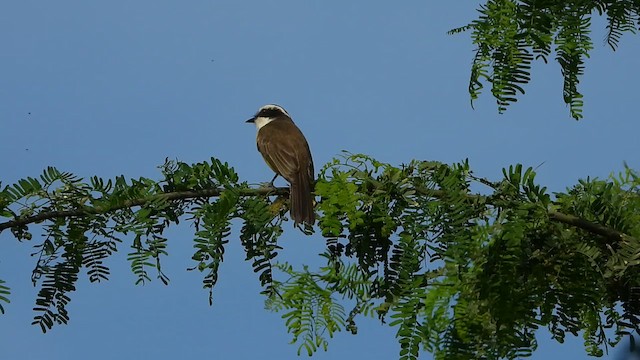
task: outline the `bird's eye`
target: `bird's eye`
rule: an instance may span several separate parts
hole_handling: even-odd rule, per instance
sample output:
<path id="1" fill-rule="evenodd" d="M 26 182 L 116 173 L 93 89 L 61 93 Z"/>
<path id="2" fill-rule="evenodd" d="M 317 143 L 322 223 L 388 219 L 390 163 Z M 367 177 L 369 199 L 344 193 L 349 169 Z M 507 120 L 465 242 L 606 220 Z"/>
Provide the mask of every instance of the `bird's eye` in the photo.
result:
<path id="1" fill-rule="evenodd" d="M 279 114 L 279 113 L 276 109 L 268 108 L 267 109 L 263 109 L 258 112 L 258 116 L 260 117 L 273 118 L 278 116 Z"/>

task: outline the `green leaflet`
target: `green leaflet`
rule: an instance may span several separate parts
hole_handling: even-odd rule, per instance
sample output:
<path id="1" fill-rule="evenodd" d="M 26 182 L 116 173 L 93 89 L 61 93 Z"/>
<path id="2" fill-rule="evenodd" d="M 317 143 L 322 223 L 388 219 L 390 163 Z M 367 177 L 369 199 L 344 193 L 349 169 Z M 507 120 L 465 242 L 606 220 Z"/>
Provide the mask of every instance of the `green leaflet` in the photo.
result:
<path id="1" fill-rule="evenodd" d="M 0 279 L 0 313 L 4 314 L 5 312 L 4 307 L 3 307 L 1 302 L 10 303 L 10 301 L 8 297 L 11 293 L 9 287 L 5 285 L 6 281 Z"/>

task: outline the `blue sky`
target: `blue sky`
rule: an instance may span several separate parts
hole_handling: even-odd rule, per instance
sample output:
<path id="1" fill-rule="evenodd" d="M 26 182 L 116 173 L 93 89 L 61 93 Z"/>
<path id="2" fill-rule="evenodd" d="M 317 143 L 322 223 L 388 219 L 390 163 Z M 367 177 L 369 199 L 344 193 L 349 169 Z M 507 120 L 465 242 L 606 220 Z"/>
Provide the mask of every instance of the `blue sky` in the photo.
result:
<path id="1" fill-rule="evenodd" d="M 476 2 L 375 1 L 366 3 L 329 1 L 107 1 L 19 1 L 0 3 L 0 123 L 2 127 L 0 178 L 4 185 L 52 166 L 84 176 L 158 177 L 157 167 L 167 157 L 191 163 L 217 157 L 232 164 L 243 179 L 257 184 L 273 177 L 255 148 L 255 128 L 243 122 L 265 103 L 278 103 L 287 109 L 309 140 L 317 169 L 343 150 L 365 153 L 395 165 L 417 159 L 453 162 L 468 158 L 477 175 L 498 179 L 502 167 L 517 163 L 538 167 L 539 181 L 557 192 L 587 176 L 604 177 L 623 168 L 623 160 L 640 169 L 637 110 L 639 38 L 625 36 L 617 53 L 605 47 L 603 25 L 598 21 L 593 37 L 596 46 L 581 85 L 585 96 L 584 121 L 572 121 L 561 97 L 561 79 L 558 65 L 536 66 L 526 95 L 501 116 L 487 93 L 471 109 L 466 91 L 473 48 L 468 35 L 447 36 L 446 31 L 474 19 Z M 288 345 L 290 338 L 279 315 L 265 311 L 258 280 L 247 263 L 234 231 L 215 291 L 214 306 L 209 308 L 199 273 L 185 271 L 192 265 L 192 228 L 184 224 L 170 230 L 170 257 L 163 263 L 172 283 L 165 288 L 159 281 L 136 287 L 126 259 L 130 244 L 125 241 L 107 265 L 112 269 L 111 281 L 94 285 L 83 279 L 72 297 L 70 323 L 43 334 L 31 324 L 36 291 L 30 281 L 32 243 L 17 243 L 8 232 L 0 234 L 0 276 L 12 288 L 11 303 L 0 319 L 0 346 L 6 359 L 219 358 L 248 359 L 295 358 L 297 346 Z M 316 353 L 314 359 L 397 358 L 395 330 L 361 318 L 357 337 L 342 332 L 331 341 L 329 351 Z M 325 242 L 319 236 L 305 237 L 290 228 L 282 239 L 281 259 L 297 264 L 316 264 Z M 559 346 L 542 330 L 535 358 L 586 359 L 580 339 L 569 339 Z"/>

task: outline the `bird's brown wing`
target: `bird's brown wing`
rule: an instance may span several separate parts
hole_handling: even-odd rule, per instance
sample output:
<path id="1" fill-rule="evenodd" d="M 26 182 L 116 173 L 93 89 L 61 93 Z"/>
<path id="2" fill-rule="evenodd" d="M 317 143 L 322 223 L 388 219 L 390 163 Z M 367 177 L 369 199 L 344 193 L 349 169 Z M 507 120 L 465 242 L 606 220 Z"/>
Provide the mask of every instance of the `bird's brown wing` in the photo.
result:
<path id="1" fill-rule="evenodd" d="M 273 122 L 260 129 L 260 133 L 257 139 L 257 146 L 259 151 L 272 170 L 283 177 L 290 183 L 297 181 L 297 175 L 301 169 L 307 168 L 309 178 L 312 182 L 314 178 L 313 164 L 308 144 L 302 133 L 293 123 L 285 122 Z"/>
<path id="2" fill-rule="evenodd" d="M 308 225 L 313 225 L 315 221 L 314 204 L 313 198 L 314 176 L 313 162 L 307 141 L 292 121 L 273 121 L 259 129 L 257 140 L 258 149 L 269 166 L 278 174 L 286 179 L 290 184 L 290 215 L 296 224 L 304 223 Z"/>

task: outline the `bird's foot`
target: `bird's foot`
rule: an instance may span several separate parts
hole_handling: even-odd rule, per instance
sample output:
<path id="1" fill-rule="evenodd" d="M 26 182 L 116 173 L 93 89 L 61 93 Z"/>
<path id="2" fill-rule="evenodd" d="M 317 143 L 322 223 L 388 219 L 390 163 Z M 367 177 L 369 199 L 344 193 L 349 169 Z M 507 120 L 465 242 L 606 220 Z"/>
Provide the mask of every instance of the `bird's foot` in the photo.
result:
<path id="1" fill-rule="evenodd" d="M 259 183 L 260 188 L 267 189 L 276 189 L 276 188 L 273 182 L 262 182 L 264 183 Z"/>

